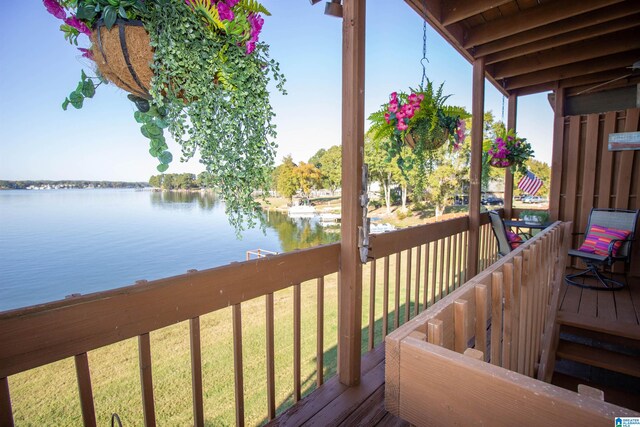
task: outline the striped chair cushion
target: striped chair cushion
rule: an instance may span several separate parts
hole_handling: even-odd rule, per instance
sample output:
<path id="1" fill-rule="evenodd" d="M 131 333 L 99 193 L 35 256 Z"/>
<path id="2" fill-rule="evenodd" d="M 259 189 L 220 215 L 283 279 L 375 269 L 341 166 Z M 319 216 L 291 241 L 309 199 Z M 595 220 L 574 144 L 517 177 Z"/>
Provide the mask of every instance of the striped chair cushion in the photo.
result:
<path id="1" fill-rule="evenodd" d="M 588 232 L 585 240 L 579 250 L 585 252 L 603 256 L 609 256 L 608 249 L 612 240 L 624 240 L 627 239 L 631 232 L 628 230 L 622 230 L 604 227 L 596 225 L 592 225 Z M 612 256 L 616 256 L 618 251 L 622 245 L 622 241 L 618 241 L 614 243 L 612 251 Z"/>
<path id="2" fill-rule="evenodd" d="M 506 230 L 507 238 L 509 242 L 511 249 L 515 249 L 516 248 L 521 244 L 523 243 L 522 240 L 521 236 L 520 236 L 513 232 L 509 230 Z"/>

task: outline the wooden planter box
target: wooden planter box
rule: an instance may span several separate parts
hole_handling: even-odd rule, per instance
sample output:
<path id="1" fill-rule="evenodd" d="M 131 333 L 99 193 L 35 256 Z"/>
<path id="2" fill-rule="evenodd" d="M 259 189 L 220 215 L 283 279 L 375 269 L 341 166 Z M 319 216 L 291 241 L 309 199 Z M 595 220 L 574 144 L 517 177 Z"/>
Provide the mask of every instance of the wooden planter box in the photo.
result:
<path id="1" fill-rule="evenodd" d="M 385 406 L 388 411 L 416 426 L 458 425 L 515 426 L 614 425 L 614 417 L 640 417 L 636 412 L 558 387 L 537 379 L 550 378 L 555 357 L 554 338 L 558 334 L 555 323 L 560 281 L 564 278 L 571 224 L 556 222 L 480 274 L 386 337 L 385 342 Z"/>

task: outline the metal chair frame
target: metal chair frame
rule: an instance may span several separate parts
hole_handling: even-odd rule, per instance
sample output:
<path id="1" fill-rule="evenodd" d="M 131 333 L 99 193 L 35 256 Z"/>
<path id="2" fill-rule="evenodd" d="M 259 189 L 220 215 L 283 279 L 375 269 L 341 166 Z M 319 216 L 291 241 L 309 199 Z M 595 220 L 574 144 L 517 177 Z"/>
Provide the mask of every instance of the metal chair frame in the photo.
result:
<path id="1" fill-rule="evenodd" d="M 615 243 L 622 240 L 612 240 L 608 248 L 608 256 L 602 256 L 573 249 L 569 250 L 569 256 L 578 258 L 586 264 L 587 268 L 582 271 L 565 276 L 565 283 L 587 289 L 606 290 L 612 291 L 621 289 L 626 286 L 626 268 L 630 261 L 631 257 L 632 244 L 635 236 L 636 225 L 638 220 L 639 210 L 603 209 L 592 208 L 586 230 L 588 234 L 592 224 L 610 228 L 630 230 L 631 232 L 628 238 L 624 240 L 615 257 L 612 252 Z M 611 269 L 614 262 L 625 261 L 625 279 L 624 283 L 613 278 L 613 273 L 611 270 L 608 278 L 604 273 L 606 268 Z M 591 285 L 586 283 L 584 279 L 595 279 L 598 285 Z M 582 282 L 575 280 L 582 277 Z"/>

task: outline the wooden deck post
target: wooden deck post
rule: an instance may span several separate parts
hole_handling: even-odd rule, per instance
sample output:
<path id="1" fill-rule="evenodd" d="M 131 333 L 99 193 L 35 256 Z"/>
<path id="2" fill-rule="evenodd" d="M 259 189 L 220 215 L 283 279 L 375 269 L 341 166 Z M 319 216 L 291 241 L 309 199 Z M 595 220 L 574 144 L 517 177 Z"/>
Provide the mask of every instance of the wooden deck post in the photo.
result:
<path id="1" fill-rule="evenodd" d="M 565 93 L 564 89 L 558 86 L 554 92 L 555 96 L 554 117 L 553 141 L 550 190 L 549 201 L 550 199 L 550 220 L 555 221 L 559 219 L 560 198 L 562 174 L 564 135 L 564 103 Z"/>
<path id="2" fill-rule="evenodd" d="M 362 187 L 362 174 L 364 146 L 364 90 L 365 68 L 365 22 L 366 0 L 345 0 L 343 7 L 343 42 L 342 101 L 342 190 L 341 207 L 342 211 L 341 234 L 341 253 L 339 289 L 339 318 L 338 371 L 340 382 L 349 386 L 356 385 L 360 382 L 362 287 L 362 267 L 360 260 L 358 245 L 358 227 L 362 225 L 360 198 Z"/>
<path id="3" fill-rule="evenodd" d="M 514 178 L 510 168 L 505 168 L 505 174 L 504 207 L 504 214 L 506 219 L 510 219 L 513 217 L 512 206 L 513 204 Z M 516 130 L 517 122 L 517 95 L 513 94 L 510 94 L 508 100 L 508 112 L 506 125 L 507 129 L 512 129 Z"/>
<path id="4" fill-rule="evenodd" d="M 484 100 L 485 94 L 484 87 L 485 57 L 480 57 L 473 62 L 472 112 L 471 147 L 471 156 L 469 202 L 469 231 L 467 265 L 467 274 L 465 279 L 469 280 L 477 274 L 478 268 L 479 241 L 480 225 L 480 210 L 482 163 L 483 124 L 484 114 Z"/>

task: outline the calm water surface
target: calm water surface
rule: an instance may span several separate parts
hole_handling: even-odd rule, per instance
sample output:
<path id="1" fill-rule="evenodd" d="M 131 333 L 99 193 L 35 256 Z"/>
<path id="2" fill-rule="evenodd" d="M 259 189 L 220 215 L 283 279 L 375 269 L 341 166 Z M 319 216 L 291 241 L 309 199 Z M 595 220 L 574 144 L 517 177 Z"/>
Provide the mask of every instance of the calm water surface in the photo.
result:
<path id="1" fill-rule="evenodd" d="M 60 299 L 72 293 L 89 293 L 129 285 L 140 279 L 151 280 L 185 273 L 189 269 L 204 269 L 244 260 L 246 251 L 258 248 L 281 252 L 337 241 L 338 233 L 327 232 L 314 220 L 290 219 L 284 214 L 271 212 L 268 217 L 266 235 L 257 228 L 244 232 L 240 241 L 224 215 L 224 207 L 212 194 L 155 192 L 114 189 L 91 190 L 28 190 L 0 191 L 0 311 Z"/>

